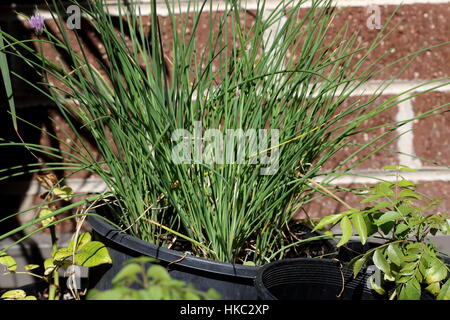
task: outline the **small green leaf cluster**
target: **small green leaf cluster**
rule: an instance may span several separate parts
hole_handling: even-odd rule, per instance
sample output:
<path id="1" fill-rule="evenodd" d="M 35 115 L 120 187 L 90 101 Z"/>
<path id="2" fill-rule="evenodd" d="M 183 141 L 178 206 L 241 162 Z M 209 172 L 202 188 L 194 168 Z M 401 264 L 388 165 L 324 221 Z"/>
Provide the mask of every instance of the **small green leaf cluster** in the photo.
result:
<path id="1" fill-rule="evenodd" d="M 0 300 L 36 300 L 38 299 L 34 296 L 27 296 L 26 292 L 25 291 L 20 289 L 15 289 L 17 290 L 10 290 L 4 293 L 0 296 Z"/>
<path id="2" fill-rule="evenodd" d="M 389 299 L 412 300 L 420 299 L 424 290 L 430 293 L 440 300 L 450 300 L 450 280 L 448 276 L 449 266 L 444 263 L 435 246 L 428 241 L 428 236 L 439 233 L 443 235 L 450 234 L 450 220 L 448 214 L 433 212 L 439 201 L 427 199 L 416 191 L 416 185 L 401 176 L 399 172 L 414 170 L 404 166 L 389 166 L 384 169 L 397 171 L 395 182 L 382 182 L 368 188 L 365 197 L 361 202 L 367 206 L 363 209 L 352 208 L 341 213 L 325 217 L 315 226 L 314 230 L 321 229 L 338 223 L 343 233 L 337 247 L 345 245 L 354 234 L 358 234 L 362 244 L 366 244 L 367 238 L 376 234 L 386 242 L 353 259 L 350 263 L 353 267 L 354 277 L 369 263 L 373 263 L 384 276 L 377 279 L 372 275 L 370 282 L 373 290 L 380 294 L 388 294 L 386 288 L 391 288 Z"/>
<path id="3" fill-rule="evenodd" d="M 45 280 L 51 286 L 55 286 L 55 283 L 52 283 L 60 268 L 67 268 L 72 265 L 87 267 L 92 267 L 104 264 L 111 264 L 112 262 L 107 249 L 100 241 L 92 241 L 91 234 L 87 232 L 80 235 L 70 241 L 67 247 L 60 248 L 53 252 L 52 256 L 44 261 L 44 275 L 42 276 L 36 274 L 30 271 L 39 268 L 39 265 L 33 264 L 26 265 L 23 272 L 17 271 L 17 264 L 14 258 L 10 256 L 5 252 L 0 252 L 0 265 L 5 265 L 7 269 L 7 273 L 24 273 Z M 0 299 L 15 300 L 36 300 L 35 296 L 28 296 L 22 289 L 6 291 L 0 298 Z M 60 297 L 58 293 L 55 297 Z M 55 290 L 60 291 L 59 287 Z"/>
<path id="4" fill-rule="evenodd" d="M 137 258 L 131 259 L 124 263 L 124 267 L 119 271 L 112 281 L 113 289 L 105 291 L 101 291 L 94 289 L 88 292 L 87 299 L 90 300 L 216 300 L 220 299 L 220 295 L 214 289 L 210 289 L 206 292 L 199 291 L 190 284 L 172 278 L 164 267 L 158 264 L 158 260 L 153 258 L 141 256 Z M 132 286 L 137 284 L 142 289 L 133 289 Z M 146 263 L 153 263 L 147 270 Z"/>
<path id="5" fill-rule="evenodd" d="M 58 249 L 53 253 L 52 257 L 45 260 L 44 263 L 44 274 L 48 275 L 55 271 L 55 269 L 62 267 L 66 268 L 72 265 L 76 265 L 84 267 L 93 267 L 104 264 L 111 264 L 112 262 L 107 249 L 105 245 L 98 241 L 92 241 L 91 234 L 89 233 L 82 233 L 77 238 L 75 244 L 75 239 L 72 239 L 69 243 L 67 247 Z"/>

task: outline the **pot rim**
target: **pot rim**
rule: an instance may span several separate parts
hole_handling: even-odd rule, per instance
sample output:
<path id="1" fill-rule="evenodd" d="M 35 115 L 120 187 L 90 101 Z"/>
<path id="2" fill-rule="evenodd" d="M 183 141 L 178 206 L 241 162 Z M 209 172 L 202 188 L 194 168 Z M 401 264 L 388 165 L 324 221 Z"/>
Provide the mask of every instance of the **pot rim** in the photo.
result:
<path id="1" fill-rule="evenodd" d="M 249 266 L 238 264 L 222 262 L 190 255 L 186 256 L 183 252 L 162 247 L 156 245 L 145 241 L 120 231 L 94 210 L 93 214 L 87 216 L 87 221 L 96 233 L 117 245 L 138 253 L 152 257 L 177 266 L 191 268 L 202 272 L 206 272 L 224 276 L 231 276 L 248 279 L 255 279 L 258 270 L 266 264 L 259 266 Z M 326 239 L 331 247 L 336 248 L 336 242 L 332 239 Z M 310 259 L 323 260 L 314 258 L 305 258 Z M 316 231 L 316 233 L 321 234 L 321 232 Z"/>
<path id="2" fill-rule="evenodd" d="M 215 261 L 210 259 L 193 256 L 186 256 L 182 252 L 158 246 L 147 242 L 130 235 L 123 233 L 105 220 L 93 215 L 88 215 L 87 220 L 95 232 L 110 241 L 129 250 L 161 260 L 168 263 L 173 263 L 177 265 L 194 269 L 205 272 L 214 273 L 229 276 L 236 276 L 242 278 L 254 279 L 256 276 L 256 271 L 261 266 L 248 266 Z"/>

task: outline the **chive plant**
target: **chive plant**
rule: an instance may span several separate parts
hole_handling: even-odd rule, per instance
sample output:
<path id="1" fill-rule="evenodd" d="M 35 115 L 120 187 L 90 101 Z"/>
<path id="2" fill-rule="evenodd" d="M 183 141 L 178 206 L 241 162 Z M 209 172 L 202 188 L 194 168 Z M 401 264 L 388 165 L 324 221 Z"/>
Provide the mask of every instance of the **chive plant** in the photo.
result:
<path id="1" fill-rule="evenodd" d="M 82 129 L 90 133 L 102 158 L 98 162 L 86 144 L 72 144 L 59 161 L 38 167 L 30 166 L 29 171 L 56 170 L 69 167 L 76 170 L 87 170 L 99 175 L 107 185 L 109 192 L 97 196 L 112 198 L 116 204 L 114 221 L 126 231 L 144 240 L 166 247 L 175 238 L 189 240 L 191 252 L 200 256 L 226 262 L 264 262 L 282 257 L 287 243 L 285 233 L 297 210 L 310 200 L 314 191 L 323 192 L 310 180 L 322 174 L 329 181 L 338 172 L 352 169 L 359 161 L 348 163 L 362 151 L 369 150 L 367 158 L 394 140 L 387 135 L 413 119 L 362 129 L 361 125 L 369 119 L 390 109 L 411 96 L 406 92 L 379 103 L 377 99 L 398 73 L 382 84 L 376 94 L 343 106 L 355 92 L 376 76 L 398 63 L 408 65 L 419 51 L 382 68 L 378 67 L 381 57 L 369 63 L 367 58 L 391 32 L 384 27 L 368 47 L 359 46 L 356 33 L 344 26 L 330 42 L 330 26 L 337 13 L 330 0 L 313 0 L 306 10 L 303 0 L 283 1 L 265 16 L 265 0 L 258 1 L 258 8 L 252 13 L 240 10 L 245 1 L 226 1 L 222 11 L 217 12 L 212 1 L 183 1 L 190 14 L 177 13 L 180 1 L 166 1 L 168 15 L 165 27 L 157 13 L 156 0 L 150 1 L 150 17 L 145 22 L 139 5 L 116 3 L 121 19 L 116 20 L 109 15 L 111 2 L 96 0 L 79 6 L 86 18 L 83 22 L 95 30 L 104 47 L 105 58 L 92 65 L 80 37 L 82 30 L 67 30 L 62 15 L 54 15 L 58 33 L 45 29 L 38 40 L 18 41 L 5 32 L 1 33 L 4 43 L 1 49 L 2 72 L 7 67 L 5 54 L 20 56 L 43 76 L 43 86 L 30 83 L 54 102 L 78 139 L 82 141 Z M 213 157 L 194 158 L 194 151 L 212 139 L 203 134 L 209 129 L 216 129 L 214 137 L 232 132 L 262 132 L 276 132 L 278 140 L 273 146 L 265 136 L 266 147 L 254 152 L 252 139 L 236 139 L 222 145 Z M 359 146 L 355 152 L 326 174 L 322 169 L 323 164 L 350 142 L 354 135 L 376 130 L 383 126 L 387 128 L 384 133 Z M 41 53 L 40 48 L 45 44 L 51 44 L 71 60 L 69 66 L 57 65 Z M 174 163 L 174 150 L 181 144 L 187 147 L 184 151 L 192 156 L 192 162 Z M 270 174 L 262 174 L 262 154 L 277 161 L 277 169 Z M 25 144 L 32 152 L 54 154 L 56 150 L 44 146 Z M 183 136 L 181 142 L 174 139 L 174 133 L 181 129 L 191 133 L 200 131 L 201 137 Z M 243 161 L 227 161 L 239 150 L 246 151 Z M 430 116 L 441 108 L 436 108 L 415 118 Z M 65 12 L 64 8 L 54 2 L 55 12 Z M 75 50 L 70 38 L 75 38 L 81 50 Z M 34 59 L 27 58 L 22 51 L 33 54 Z M 198 31 L 205 23 L 209 32 Z M 2 180 L 11 175 L 4 169 Z M 163 34 L 170 35 L 170 40 L 164 40 Z M 205 46 L 199 47 L 200 35 Z M 9 79 L 9 73 L 3 72 L 5 79 Z M 14 144 L 5 140 L 2 145 Z"/>

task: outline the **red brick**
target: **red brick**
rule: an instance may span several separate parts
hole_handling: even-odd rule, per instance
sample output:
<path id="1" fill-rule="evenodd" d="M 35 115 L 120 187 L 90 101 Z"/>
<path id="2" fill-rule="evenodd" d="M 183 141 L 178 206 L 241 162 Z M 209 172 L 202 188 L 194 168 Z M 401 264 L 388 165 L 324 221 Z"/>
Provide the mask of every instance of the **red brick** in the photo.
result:
<path id="1" fill-rule="evenodd" d="M 368 66 L 373 63 L 378 71 L 399 59 L 422 49 L 450 41 L 450 3 L 445 4 L 424 4 L 404 5 L 397 11 L 385 32 L 393 32 L 381 42 L 377 48 L 370 53 L 364 66 Z M 357 34 L 357 45 L 365 50 L 355 54 L 355 62 L 363 57 L 367 49 L 375 40 L 382 30 L 372 29 L 367 28 L 367 21 L 372 13 L 367 11 L 367 7 L 351 7 L 349 8 L 341 8 L 342 10 L 330 25 L 330 30 L 325 39 L 324 44 L 331 43 L 342 28 L 348 26 L 348 37 Z M 434 79 L 450 75 L 450 66 L 447 62 L 450 58 L 450 43 L 446 45 L 424 51 L 416 58 L 403 74 L 397 78 L 401 79 Z M 398 74 L 410 59 L 409 58 L 389 68 L 377 75 L 374 79 L 386 79 L 392 74 Z M 396 10 L 397 6 L 379 6 L 381 13 L 381 24 L 384 25 Z M 383 54 L 387 55 L 377 61 Z"/>
<path id="2" fill-rule="evenodd" d="M 347 207 L 338 201 L 330 197 L 321 197 L 318 193 L 314 197 L 319 197 L 306 204 L 302 209 L 298 210 L 297 218 L 301 219 L 309 217 L 313 218 L 322 217 L 333 214 L 336 214 L 341 212 L 347 210 Z M 417 184 L 417 191 L 421 193 L 427 197 L 433 199 L 441 199 L 442 201 L 436 208 L 426 212 L 425 214 L 450 213 L 450 182 L 435 181 L 431 182 L 419 182 Z M 339 198 L 352 207 L 361 209 L 365 207 L 366 204 L 361 204 L 360 201 L 364 198 L 351 192 L 345 191 L 336 192 L 334 187 L 328 187 L 328 190 L 333 192 Z M 339 187 L 352 188 L 359 188 L 364 187 L 364 185 L 358 184 L 341 186 Z M 417 205 L 422 205 L 426 202 L 418 202 Z"/>
<path id="3" fill-rule="evenodd" d="M 431 211 L 430 213 L 436 213 L 440 212 L 443 213 L 450 214 L 450 182 L 438 181 L 431 182 L 422 182 L 418 184 L 417 190 L 432 199 L 441 199 L 442 201 L 436 209 Z"/>
<path id="4" fill-rule="evenodd" d="M 364 144 L 387 132 L 390 127 L 385 124 L 394 123 L 398 108 L 395 105 L 382 112 L 370 119 L 366 121 L 361 125 L 360 130 L 365 130 L 379 126 L 384 126 L 367 132 L 361 132 L 347 138 L 346 140 L 350 145 L 344 147 L 333 156 L 324 166 L 323 170 L 330 170 L 334 168 L 341 162 L 358 150 Z M 398 162 L 398 158 L 394 150 L 396 150 L 396 140 L 382 148 L 359 165 L 354 169 L 379 169 L 384 166 L 394 164 Z M 396 135 L 395 131 L 389 133 L 385 136 L 372 144 L 372 147 L 368 147 L 364 150 L 360 152 L 353 158 L 349 160 L 343 168 L 348 168 L 364 158 L 376 149 L 380 147 L 390 139 L 394 139 Z M 373 110 L 373 108 L 386 102 L 391 97 L 387 96 L 383 96 L 373 100 L 373 105 L 368 108 L 368 111 Z M 342 108 L 347 108 L 357 101 L 358 97 L 351 97 L 344 102 Z M 366 103 L 369 97 L 361 97 L 360 104 Z M 353 120 L 355 116 L 349 116 L 347 119 L 348 123 Z M 345 126 L 345 122 L 338 123 Z"/>

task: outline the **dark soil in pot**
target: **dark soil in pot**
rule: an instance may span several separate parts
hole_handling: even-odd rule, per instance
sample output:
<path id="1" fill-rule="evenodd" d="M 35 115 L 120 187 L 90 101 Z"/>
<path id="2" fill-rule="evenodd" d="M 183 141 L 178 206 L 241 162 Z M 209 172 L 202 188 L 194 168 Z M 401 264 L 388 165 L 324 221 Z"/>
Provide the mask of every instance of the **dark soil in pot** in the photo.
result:
<path id="1" fill-rule="evenodd" d="M 336 241 L 327 239 L 319 240 L 311 242 L 301 243 L 298 245 L 293 246 L 287 249 L 284 253 L 284 258 L 313 258 L 322 257 L 331 259 L 336 258 L 339 251 L 336 245 L 337 245 Z M 324 234 L 320 232 L 312 232 L 312 228 L 300 222 L 294 222 L 289 228 L 290 234 L 286 236 L 287 238 L 287 243 L 293 243 L 320 235 Z"/>
<path id="2" fill-rule="evenodd" d="M 94 237 L 103 242 L 108 248 L 113 264 L 109 266 L 101 266 L 89 269 L 89 287 L 101 290 L 106 290 L 112 287 L 111 281 L 117 273 L 123 267 L 123 263 L 131 258 L 143 255 L 157 258 L 169 271 L 172 277 L 193 284 L 198 290 L 216 289 L 225 300 L 251 300 L 258 299 L 254 285 L 254 281 L 258 267 L 239 264 L 224 263 L 188 255 L 183 252 L 157 246 L 121 232 L 102 219 L 89 215 L 88 220 L 94 232 Z M 335 257 L 337 252 L 334 240 L 323 239 L 311 243 L 302 244 L 303 250 L 299 247 L 289 251 L 289 255 L 299 254 L 304 257 L 313 257 L 320 256 Z M 320 233 L 311 233 L 311 229 L 299 224 L 294 224 L 293 228 L 298 231 L 296 236 L 300 239 L 320 235 Z"/>

